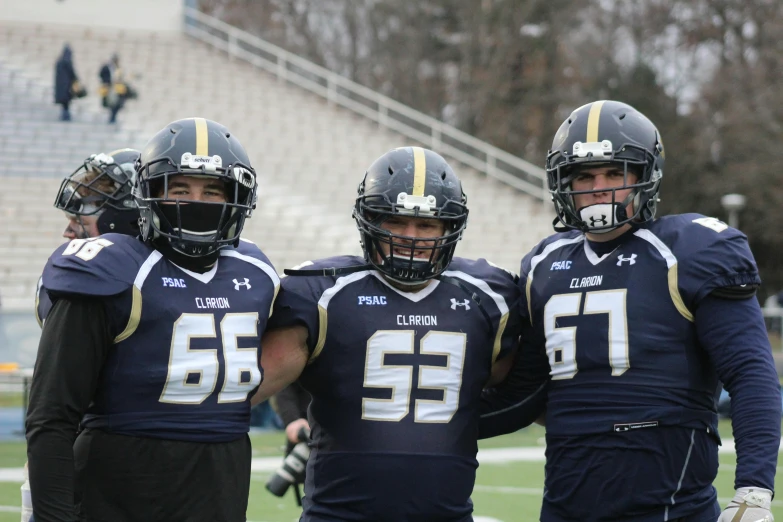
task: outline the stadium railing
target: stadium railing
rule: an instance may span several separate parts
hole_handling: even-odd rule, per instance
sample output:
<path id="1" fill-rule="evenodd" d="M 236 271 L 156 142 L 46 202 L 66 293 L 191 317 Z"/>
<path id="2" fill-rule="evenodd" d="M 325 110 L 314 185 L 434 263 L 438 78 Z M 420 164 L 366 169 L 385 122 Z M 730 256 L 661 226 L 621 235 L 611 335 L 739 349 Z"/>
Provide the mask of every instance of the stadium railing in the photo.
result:
<path id="1" fill-rule="evenodd" d="M 190 7 L 184 7 L 183 31 L 190 36 L 227 53 L 230 59 L 238 58 L 276 75 L 279 81 L 289 82 L 325 98 L 328 102 L 342 106 L 375 122 L 381 126 L 402 134 L 534 197 L 542 201 L 549 208 L 550 197 L 547 186 L 545 171 L 537 166 L 459 130 L 454 127 L 395 101 L 385 96 L 289 52 L 258 37 L 230 25 Z"/>

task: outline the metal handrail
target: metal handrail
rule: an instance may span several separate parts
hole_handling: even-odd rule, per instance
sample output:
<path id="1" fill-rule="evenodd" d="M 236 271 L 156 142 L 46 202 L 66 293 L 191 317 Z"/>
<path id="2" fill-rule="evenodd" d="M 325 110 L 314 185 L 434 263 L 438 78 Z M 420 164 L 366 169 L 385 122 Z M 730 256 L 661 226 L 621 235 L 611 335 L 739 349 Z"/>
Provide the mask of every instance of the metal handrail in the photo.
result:
<path id="1" fill-rule="evenodd" d="M 190 36 L 226 52 L 230 59 L 239 58 L 276 75 L 279 81 L 287 81 L 324 97 L 330 103 L 337 104 L 366 117 L 384 127 L 402 134 L 515 188 L 545 202 L 550 201 L 545 172 L 539 167 L 442 122 L 289 52 L 258 37 L 223 22 L 194 8 L 185 6 L 184 10 L 183 31 Z"/>

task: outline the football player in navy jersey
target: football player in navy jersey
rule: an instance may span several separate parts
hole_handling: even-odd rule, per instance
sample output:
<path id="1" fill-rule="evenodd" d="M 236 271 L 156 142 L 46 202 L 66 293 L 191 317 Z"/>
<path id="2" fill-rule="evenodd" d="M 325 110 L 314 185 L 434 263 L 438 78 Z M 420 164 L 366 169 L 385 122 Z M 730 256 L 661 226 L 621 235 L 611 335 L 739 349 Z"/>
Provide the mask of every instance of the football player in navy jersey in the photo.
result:
<path id="1" fill-rule="evenodd" d="M 139 213 L 131 192 L 135 164 L 141 152 L 126 147 L 109 153 L 92 154 L 71 174 L 62 181 L 53 205 L 64 212 L 69 222 L 62 235 L 68 240 L 89 238 L 112 232 L 133 235 L 139 234 L 137 224 Z M 36 319 L 41 327 L 51 308 L 52 303 L 40 277 L 36 288 L 35 311 Z M 23 506 L 32 511 L 30 496 L 22 494 Z"/>
<path id="2" fill-rule="evenodd" d="M 262 379 L 257 350 L 280 283 L 268 259 L 254 244 L 239 239 L 245 219 L 251 215 L 256 199 L 256 175 L 240 142 L 222 125 L 199 117 L 171 122 L 148 142 L 137 161 L 133 192 L 140 211 L 140 238 L 110 233 L 91 239 L 76 239 L 54 251 L 44 271 L 43 282 L 54 304 L 43 327 L 26 421 L 30 480 L 36 521 L 138 521 L 239 522 L 245 520 L 250 477 L 251 448 L 249 438 L 250 399 Z"/>
<path id="3" fill-rule="evenodd" d="M 69 223 L 62 234 L 67 240 L 92 238 L 107 233 L 118 233 L 132 235 L 138 235 L 138 222 L 139 212 L 131 192 L 134 165 L 141 152 L 128 148 L 107 153 L 92 154 L 70 175 L 63 179 L 54 202 L 54 206 L 65 213 Z M 35 311 L 37 320 L 41 326 L 51 308 L 51 302 L 39 277 L 36 293 Z"/>
<path id="4" fill-rule="evenodd" d="M 770 510 L 780 439 L 781 414 L 779 384 L 756 292 L 761 281 L 745 235 L 718 220 L 694 213 L 655 218 L 659 187 L 663 176 L 665 151 L 659 132 L 650 120 L 630 106 L 614 101 L 597 101 L 576 109 L 559 128 L 546 162 L 549 186 L 557 212 L 556 234 L 542 241 L 522 262 L 520 285 L 527 299 L 523 310 L 549 359 L 549 383 L 546 416 L 546 477 L 541 522 L 584 521 L 772 522 Z M 732 422 L 737 454 L 734 497 L 722 514 L 713 485 L 718 469 L 717 395 L 721 381 L 732 397 Z M 507 431 L 515 430 L 512 407 L 509 411 Z M 519 364 L 511 373 L 523 375 L 530 371 Z M 485 397 L 488 409 L 501 394 Z"/>
<path id="5" fill-rule="evenodd" d="M 472 520 L 471 494 L 475 479 L 480 392 L 487 383 L 501 379 L 508 370 L 519 336 L 519 293 L 516 276 L 485 261 L 452 257 L 467 223 L 468 210 L 461 183 L 447 162 L 435 152 L 417 147 L 403 147 L 384 154 L 370 166 L 360 186 L 353 214 L 359 230 L 365 259 L 346 255 L 309 262 L 287 273 L 269 330 L 262 341 L 262 366 L 266 372 L 257 400 L 266 398 L 297 378 L 312 396 L 309 415 L 313 443 L 306 474 L 303 521 L 427 522 Z"/>

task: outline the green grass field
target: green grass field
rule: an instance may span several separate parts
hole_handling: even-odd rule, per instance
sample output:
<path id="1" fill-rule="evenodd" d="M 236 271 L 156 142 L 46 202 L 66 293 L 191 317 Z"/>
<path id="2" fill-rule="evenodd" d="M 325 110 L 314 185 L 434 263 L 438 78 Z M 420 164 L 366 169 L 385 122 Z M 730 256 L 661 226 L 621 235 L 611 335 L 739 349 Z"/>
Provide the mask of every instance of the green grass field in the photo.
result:
<path id="1" fill-rule="evenodd" d="M 500 464 L 485 464 L 480 466 L 473 498 L 476 517 L 490 517 L 503 522 L 525 522 L 538 520 L 543 482 L 543 462 L 511 462 Z M 284 498 L 277 498 L 266 491 L 264 485 L 269 473 L 254 473 L 248 515 L 248 522 L 293 522 L 298 520 L 299 514 L 291 492 Z M 540 426 L 535 426 L 511 435 L 483 441 L 480 448 L 503 448 L 540 446 L 544 431 Z M 0 522 L 15 522 L 19 521 L 20 483 L 0 482 Z M 283 434 L 278 432 L 252 434 L 254 457 L 281 457 Z M 716 483 L 722 505 L 733 495 L 733 481 L 735 460 L 733 455 L 722 454 L 720 471 Z M 24 442 L 0 442 L 0 468 L 21 467 L 26 460 Z M 779 520 L 783 520 L 783 501 L 773 501 L 773 513 Z M 726 438 L 730 437 L 730 423 L 722 422 L 720 432 Z"/>
<path id="2" fill-rule="evenodd" d="M 511 462 L 502 464 L 484 464 L 479 467 L 473 498 L 476 517 L 490 517 L 505 522 L 524 522 L 538 520 L 544 474 L 542 462 Z M 263 488 L 269 473 L 254 473 L 251 488 L 248 522 L 293 522 L 299 520 L 299 510 L 296 506 L 291 492 L 283 498 L 277 498 Z M 480 448 L 503 448 L 540 446 L 545 430 L 537 425 L 514 434 L 483 441 Z M 0 522 L 19 522 L 20 483 L 0 482 Z M 254 457 L 281 457 L 283 434 L 278 432 L 252 434 Z M 721 454 L 721 466 L 715 486 L 724 505 L 733 494 L 734 470 L 734 455 Z M 0 468 L 23 467 L 25 460 L 25 444 L 21 442 L 2 442 L 0 446 Z M 777 520 L 783 520 L 783 501 L 774 501 L 772 510 Z M 731 425 L 727 421 L 721 423 L 720 433 L 728 439 L 731 433 Z"/>

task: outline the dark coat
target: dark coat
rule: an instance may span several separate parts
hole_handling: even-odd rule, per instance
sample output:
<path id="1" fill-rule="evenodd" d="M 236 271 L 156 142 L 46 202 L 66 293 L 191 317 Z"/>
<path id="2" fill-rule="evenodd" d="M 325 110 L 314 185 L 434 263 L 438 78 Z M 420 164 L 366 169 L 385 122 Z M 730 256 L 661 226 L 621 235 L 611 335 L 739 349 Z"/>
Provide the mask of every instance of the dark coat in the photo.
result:
<path id="1" fill-rule="evenodd" d="M 72 54 L 70 47 L 66 45 L 61 55 L 56 63 L 55 70 L 54 99 L 55 103 L 68 103 L 73 98 L 72 91 L 72 85 L 78 78 L 73 67 Z"/>
<path id="2" fill-rule="evenodd" d="M 100 79 L 103 84 L 111 84 L 112 82 L 110 65 L 107 63 L 102 66 L 99 73 Z"/>

